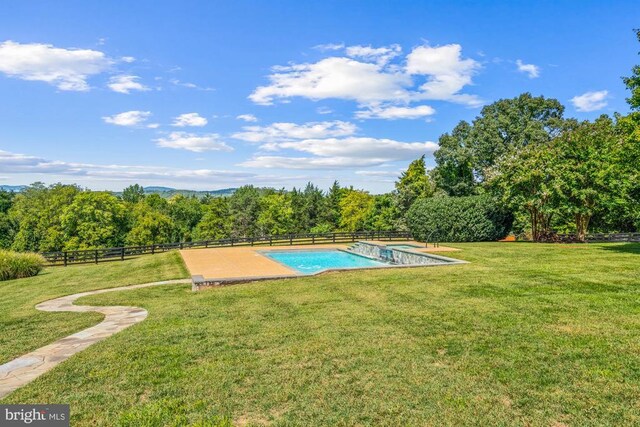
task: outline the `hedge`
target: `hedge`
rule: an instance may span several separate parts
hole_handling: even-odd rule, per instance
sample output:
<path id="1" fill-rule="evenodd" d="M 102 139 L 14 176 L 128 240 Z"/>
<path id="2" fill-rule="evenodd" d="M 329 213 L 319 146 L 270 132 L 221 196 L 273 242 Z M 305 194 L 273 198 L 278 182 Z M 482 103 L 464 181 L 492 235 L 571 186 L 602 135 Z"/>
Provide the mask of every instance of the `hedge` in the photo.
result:
<path id="1" fill-rule="evenodd" d="M 34 276 L 38 274 L 43 268 L 45 260 L 41 255 L 33 253 L 22 253 L 0 250 L 0 281 Z"/>
<path id="2" fill-rule="evenodd" d="M 407 221 L 410 231 L 417 240 L 423 241 L 458 242 L 493 241 L 503 238 L 509 233 L 514 217 L 489 196 L 454 197 L 441 197 L 427 198 L 418 200 L 412 205 L 407 214 Z"/>

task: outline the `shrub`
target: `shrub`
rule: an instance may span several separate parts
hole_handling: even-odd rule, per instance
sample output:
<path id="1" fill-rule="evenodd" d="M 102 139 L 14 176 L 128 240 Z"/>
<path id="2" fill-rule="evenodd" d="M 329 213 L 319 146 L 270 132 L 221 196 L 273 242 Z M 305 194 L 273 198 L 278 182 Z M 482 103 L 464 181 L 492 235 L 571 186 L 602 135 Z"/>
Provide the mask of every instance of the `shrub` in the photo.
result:
<path id="1" fill-rule="evenodd" d="M 489 196 L 481 196 L 457 197 L 439 197 L 420 199 L 413 204 L 407 214 L 407 221 L 409 228 L 415 239 L 422 241 L 460 242 L 483 241 L 491 241 L 504 238 L 510 230 L 513 220 L 513 216 Z"/>
<path id="2" fill-rule="evenodd" d="M 43 269 L 45 260 L 41 255 L 34 253 L 22 253 L 0 250 L 0 281 L 35 276 Z"/>

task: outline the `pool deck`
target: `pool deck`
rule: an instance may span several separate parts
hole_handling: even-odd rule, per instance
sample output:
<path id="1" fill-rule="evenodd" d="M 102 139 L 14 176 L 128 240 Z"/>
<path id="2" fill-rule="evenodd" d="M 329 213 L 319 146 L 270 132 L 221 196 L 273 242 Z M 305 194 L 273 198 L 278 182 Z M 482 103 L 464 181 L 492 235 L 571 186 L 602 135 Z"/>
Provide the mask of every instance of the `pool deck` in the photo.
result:
<path id="1" fill-rule="evenodd" d="M 347 249 L 352 244 L 324 244 L 322 245 L 301 245 L 224 247 L 220 248 L 198 249 L 189 249 L 181 250 L 180 253 L 191 276 L 200 276 L 207 279 L 232 280 L 250 280 L 255 279 L 293 277 L 302 276 L 303 274 L 265 256 L 260 252 L 283 250 L 311 250 L 334 249 Z M 370 241 L 370 243 L 385 245 L 389 244 L 398 245 L 406 244 L 420 246 L 410 250 L 420 252 L 446 252 L 455 251 L 459 249 L 444 247 L 431 247 L 425 248 L 424 244 L 413 241 Z"/>

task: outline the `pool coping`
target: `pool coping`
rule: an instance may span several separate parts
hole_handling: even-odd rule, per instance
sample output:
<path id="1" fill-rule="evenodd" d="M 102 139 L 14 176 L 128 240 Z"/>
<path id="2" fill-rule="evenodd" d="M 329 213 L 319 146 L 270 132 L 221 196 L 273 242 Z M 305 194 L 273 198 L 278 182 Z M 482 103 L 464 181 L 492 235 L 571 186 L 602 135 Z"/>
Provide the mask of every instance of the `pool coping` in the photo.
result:
<path id="1" fill-rule="evenodd" d="M 281 275 L 273 275 L 215 278 L 206 278 L 201 275 L 192 275 L 192 291 L 196 292 L 204 288 L 213 287 L 219 287 L 260 281 L 273 280 L 291 279 L 307 277 L 312 277 L 335 272 L 353 271 L 360 270 L 373 270 L 407 268 L 441 267 L 443 266 L 465 264 L 469 263 L 468 261 L 427 253 L 403 249 L 393 249 L 413 254 L 418 254 L 429 257 L 438 259 L 447 262 L 444 264 L 391 264 L 380 266 L 333 268 L 326 269 L 313 273 L 306 274 L 298 271 L 268 256 L 270 260 L 279 264 L 296 273 L 293 274 Z M 290 250 L 277 248 L 272 250 L 266 249 L 258 250 L 255 252 L 261 255 L 267 257 L 263 252 L 288 252 L 292 251 L 305 252 L 315 252 L 319 249 L 294 249 Z M 354 253 L 342 248 L 325 249 L 326 251 L 337 250 L 374 260 L 378 259 Z M 372 244 L 378 246 L 385 246 L 383 245 Z"/>

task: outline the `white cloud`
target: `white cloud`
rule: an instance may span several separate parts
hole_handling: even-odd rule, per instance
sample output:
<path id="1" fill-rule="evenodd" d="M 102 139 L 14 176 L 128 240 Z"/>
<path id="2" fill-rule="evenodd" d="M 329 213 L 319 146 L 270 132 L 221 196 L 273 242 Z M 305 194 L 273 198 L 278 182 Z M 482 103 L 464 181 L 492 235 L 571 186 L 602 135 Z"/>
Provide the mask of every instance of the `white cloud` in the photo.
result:
<path id="1" fill-rule="evenodd" d="M 195 152 L 214 151 L 232 151 L 234 149 L 221 140 L 219 134 L 196 134 L 184 132 L 172 132 L 165 137 L 159 138 L 155 140 L 156 144 L 160 147 L 178 149 L 182 149 Z"/>
<path id="2" fill-rule="evenodd" d="M 47 160 L 43 158 L 8 152 L 0 150 L 0 168 L 10 174 L 71 175 L 69 176 L 117 180 L 146 180 L 163 179 L 168 181 L 172 179 L 201 179 L 205 180 L 218 179 L 246 182 L 248 178 L 255 179 L 260 178 L 253 173 L 233 171 L 202 169 L 183 169 L 154 166 L 116 165 L 100 165 Z"/>
<path id="3" fill-rule="evenodd" d="M 327 114 L 331 114 L 333 111 L 329 108 L 325 106 L 320 106 L 322 107 L 318 107 L 316 110 L 317 113 L 323 115 Z"/>
<path id="4" fill-rule="evenodd" d="M 208 123 L 207 119 L 201 116 L 197 113 L 186 113 L 180 115 L 174 119 L 172 126 L 181 127 L 200 127 L 204 126 Z"/>
<path id="5" fill-rule="evenodd" d="M 123 56 L 125 57 L 121 57 L 121 61 L 122 61 L 126 63 L 132 63 L 136 61 L 136 58 L 131 56 Z"/>
<path id="6" fill-rule="evenodd" d="M 370 46 L 363 46 L 359 45 L 346 47 L 346 55 L 353 58 L 360 58 L 366 61 L 376 62 L 381 65 L 387 64 L 391 59 L 399 55 L 402 50 L 400 45 L 394 44 L 387 47 L 374 48 Z"/>
<path id="7" fill-rule="evenodd" d="M 357 127 L 352 123 L 341 121 L 327 121 L 323 122 L 311 122 L 303 124 L 288 123 L 284 122 L 273 123 L 267 126 L 247 126 L 243 127 L 243 132 L 239 132 L 232 135 L 234 138 L 249 142 L 256 143 L 285 142 L 291 140 L 300 139 L 338 137 L 352 135 L 357 131 Z"/>
<path id="8" fill-rule="evenodd" d="M 128 94 L 132 91 L 146 91 L 151 90 L 146 86 L 137 81 L 140 77 L 133 75 L 119 75 L 111 78 L 109 82 L 108 87 L 112 90 L 119 93 Z"/>
<path id="9" fill-rule="evenodd" d="M 427 46 L 420 46 L 412 50 L 407 57 L 406 72 L 412 75 L 427 75 L 427 81 L 420 88 L 422 93 L 416 97 L 420 99 L 441 100 L 456 102 L 476 106 L 482 102 L 474 95 L 463 95 L 458 93 L 466 86 L 471 84 L 473 75 L 479 70 L 480 64 L 472 59 L 462 59 L 462 48 L 458 43 L 435 47 Z"/>
<path id="10" fill-rule="evenodd" d="M 58 48 L 48 44 L 33 43 L 29 44 L 22 44 L 11 41 L 0 42 L 0 71 L 8 76 L 31 81 L 40 81 L 55 85 L 59 90 L 72 91 L 87 91 L 90 87 L 87 81 L 89 77 L 104 72 L 112 65 L 112 61 L 102 52 L 88 49 L 70 49 Z"/>
<path id="11" fill-rule="evenodd" d="M 242 163 L 241 166 L 267 168 L 303 169 L 308 168 L 325 169 L 323 168 L 334 169 L 380 165 L 395 161 L 414 159 L 423 155 L 432 153 L 439 147 L 433 142 L 402 142 L 389 139 L 381 139 L 365 137 L 348 137 L 344 138 L 311 139 L 265 144 L 261 148 L 268 151 L 291 150 L 313 155 L 314 157 L 269 156 L 259 155 Z"/>
<path id="12" fill-rule="evenodd" d="M 587 92 L 581 95 L 576 96 L 571 99 L 572 104 L 574 105 L 577 111 L 582 112 L 589 112 L 596 111 L 602 109 L 608 105 L 608 92 L 606 89 L 601 91 L 593 91 Z"/>
<path id="13" fill-rule="evenodd" d="M 539 77 L 540 71 L 540 67 L 537 66 L 533 64 L 525 64 L 522 60 L 518 59 L 516 62 L 517 68 L 519 72 L 522 72 L 527 74 L 529 78 L 533 79 Z"/>
<path id="14" fill-rule="evenodd" d="M 255 103 L 265 105 L 271 104 L 277 99 L 285 99 L 293 97 L 304 97 L 316 100 L 333 98 L 353 100 L 365 104 L 390 100 L 399 100 L 406 101 L 410 98 L 406 88 L 412 85 L 410 77 L 401 73 L 384 72 L 378 64 L 366 63 L 343 57 L 330 57 L 316 63 L 295 65 L 284 67 L 277 67 L 274 73 L 269 76 L 270 85 L 258 87 L 249 97 Z"/>
<path id="15" fill-rule="evenodd" d="M 242 114 L 237 116 L 236 115 L 236 119 L 242 120 L 246 122 L 257 122 L 258 120 L 256 116 L 252 114 Z"/>
<path id="16" fill-rule="evenodd" d="M 130 111 L 124 112 L 110 116 L 103 117 L 103 120 L 107 123 L 120 126 L 133 127 L 139 126 L 145 123 L 152 113 L 148 111 L 142 111 L 134 110 Z M 150 124 L 147 126 L 152 128 L 157 127 L 156 124 Z"/>
<path id="17" fill-rule="evenodd" d="M 345 47 L 344 43 L 330 43 L 326 44 L 321 44 L 314 46 L 314 49 L 322 51 L 332 51 L 341 50 L 345 48 Z"/>
<path id="18" fill-rule="evenodd" d="M 385 119 L 389 120 L 402 119 L 415 119 L 424 118 L 435 114 L 435 109 L 427 105 L 421 105 L 413 107 L 387 106 L 386 107 L 374 106 L 364 110 L 355 111 L 355 117 L 361 119 Z"/>
<path id="19" fill-rule="evenodd" d="M 216 89 L 209 87 L 203 87 L 191 82 L 185 82 L 181 81 L 178 79 L 173 78 L 168 81 L 174 85 L 203 91 L 213 91 Z"/>
<path id="20" fill-rule="evenodd" d="M 461 46 L 456 44 L 435 47 L 425 46 L 416 47 L 404 59 L 400 58 L 400 47 L 396 45 L 379 48 L 373 48 L 369 46 L 351 46 L 346 48 L 345 56 L 332 56 L 316 62 L 274 67 L 268 85 L 257 87 L 249 97 L 256 104 L 271 105 L 277 100 L 284 102 L 294 97 L 303 97 L 313 100 L 336 98 L 355 101 L 364 106 L 368 106 L 382 103 L 404 104 L 418 100 L 441 100 L 460 103 L 472 106 L 480 105 L 482 101 L 475 95 L 459 93 L 466 86 L 472 84 L 472 77 L 480 68 L 480 64 L 472 59 L 463 59 Z"/>

